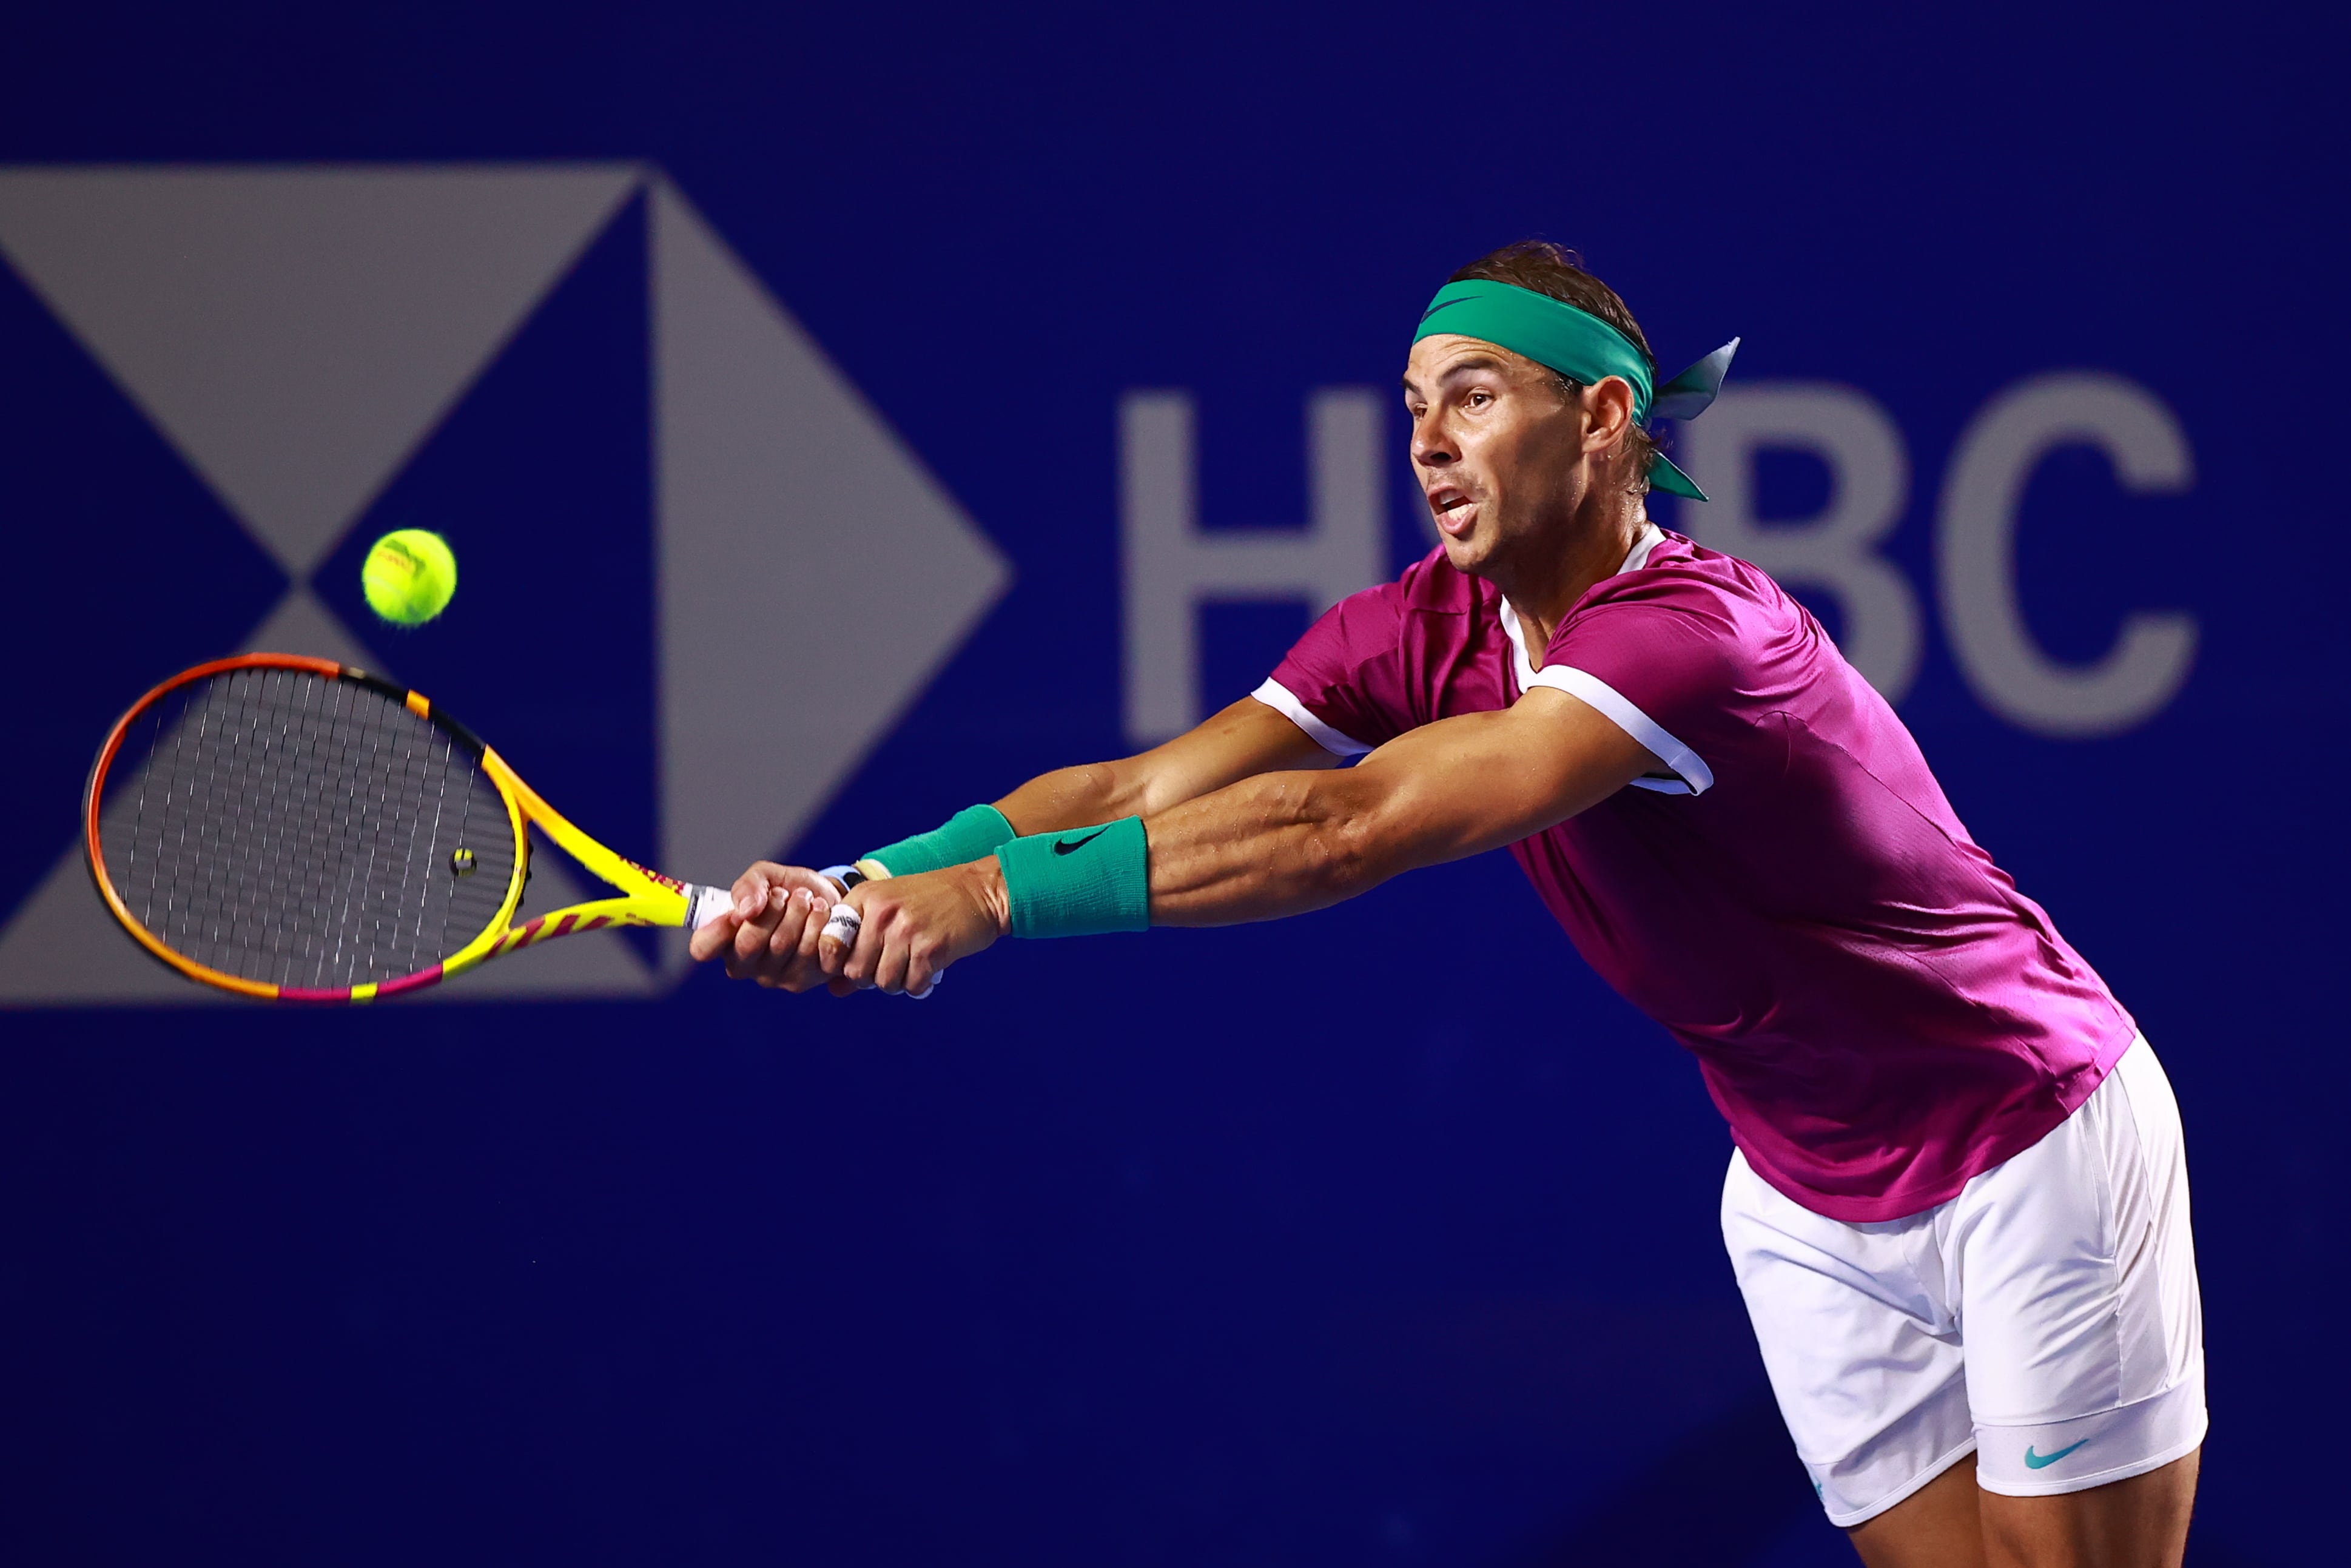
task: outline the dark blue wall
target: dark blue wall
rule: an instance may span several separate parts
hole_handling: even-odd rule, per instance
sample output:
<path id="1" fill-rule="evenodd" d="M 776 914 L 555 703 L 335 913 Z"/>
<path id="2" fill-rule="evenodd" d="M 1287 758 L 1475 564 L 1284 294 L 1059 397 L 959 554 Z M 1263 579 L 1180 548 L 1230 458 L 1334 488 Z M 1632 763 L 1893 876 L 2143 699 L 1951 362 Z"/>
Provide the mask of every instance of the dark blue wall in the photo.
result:
<path id="1" fill-rule="evenodd" d="M 2135 607 L 2189 609 L 2203 637 L 2188 685 L 2148 723 L 2103 740 L 2043 739 L 1992 716 L 1963 683 L 1930 608 L 1924 668 L 1903 709 L 1970 828 L 2111 981 L 2164 1054 L 2188 1117 L 2215 1422 L 2192 1563 L 2322 1561 L 2351 1368 L 2333 1323 L 2345 1269 L 2340 774 L 2345 747 L 2341 28 L 2314 7 L 1757 8 L 1696 5 L 1622 14 L 1364 7 L 1040 11 L 411 6 L 20 14 L 0 55 L 0 162 L 653 159 L 852 377 L 1012 562 L 1012 590 L 797 848 L 836 860 L 1049 767 L 1120 749 L 1116 406 L 1129 387 L 1189 388 L 1202 409 L 1202 507 L 1211 525 L 1303 516 L 1300 410 L 1315 386 L 1391 383 L 1416 310 L 1451 267 L 1527 233 L 1573 242 L 1633 302 L 1670 369 L 1739 331 L 1743 378 L 1850 382 L 1893 413 L 1912 461 L 1911 506 L 1886 549 L 1931 607 L 1934 502 L 1953 442 L 1988 397 L 2031 373 L 2083 367 L 2131 377 L 2178 413 L 2198 467 L 2184 497 L 2127 497 L 2091 454 L 2061 454 L 2027 493 L 2020 566 L 2027 617 L 2054 654 L 2091 659 Z M 780 998 L 697 974 L 664 1000 L 358 1010 L 24 1010 L 0 1014 L 0 1539 L 23 1563 L 1835 1563 L 1841 1552 L 1779 1430 L 1712 1223 L 1726 1138 L 1687 1061 L 1585 971 L 1504 858 L 1487 856 L 1280 926 L 998 947 L 928 1004 Z M 25 713 L 1 789 L 0 916 L 17 906 L 66 846 L 89 750 L 140 686 L 257 621 L 282 580 L 16 277 L 0 267 L 0 508 L 16 591 L 0 644 Z M 590 431 L 645 397 L 643 354 L 606 329 L 643 255 L 599 247 L 402 480 L 403 518 L 449 524 L 543 502 L 546 531 L 477 529 L 467 571 L 530 570 L 566 514 L 643 507 L 648 476 Z M 621 846 L 649 827 L 650 645 L 599 644 L 614 700 L 529 748 L 485 716 L 529 709 L 509 672 L 434 651 L 549 641 L 465 594 L 406 654 L 551 798 Z M 1210 695 L 1254 684 L 1281 617 L 1211 617 Z M 190 536 L 219 543 L 199 602 L 171 555 Z M 1490 910 L 1474 946 L 1432 946 L 1435 914 Z M 1801 462 L 1765 485 L 1790 516 L 1819 504 Z M 1397 453 L 1396 555 L 1416 550 Z"/>

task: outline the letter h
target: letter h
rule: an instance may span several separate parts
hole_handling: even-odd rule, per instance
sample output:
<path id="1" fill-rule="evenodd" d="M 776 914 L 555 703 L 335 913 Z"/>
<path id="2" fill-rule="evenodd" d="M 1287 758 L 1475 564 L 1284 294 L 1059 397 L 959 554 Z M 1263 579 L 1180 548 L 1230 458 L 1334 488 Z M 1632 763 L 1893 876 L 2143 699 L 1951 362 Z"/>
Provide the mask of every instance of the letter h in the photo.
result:
<path id="1" fill-rule="evenodd" d="M 1156 744 L 1199 723 L 1199 607 L 1210 599 L 1308 600 L 1316 612 L 1386 575 L 1386 534 L 1379 446 L 1382 423 L 1377 392 L 1366 388 L 1325 388 L 1311 395 L 1307 416 L 1311 517 L 1306 528 L 1282 534 L 1203 532 L 1197 515 L 1195 403 L 1182 392 L 1134 392 L 1124 396 L 1121 410 L 1122 521 L 1124 612 L 1123 709 L 1127 738 L 1135 745 Z"/>

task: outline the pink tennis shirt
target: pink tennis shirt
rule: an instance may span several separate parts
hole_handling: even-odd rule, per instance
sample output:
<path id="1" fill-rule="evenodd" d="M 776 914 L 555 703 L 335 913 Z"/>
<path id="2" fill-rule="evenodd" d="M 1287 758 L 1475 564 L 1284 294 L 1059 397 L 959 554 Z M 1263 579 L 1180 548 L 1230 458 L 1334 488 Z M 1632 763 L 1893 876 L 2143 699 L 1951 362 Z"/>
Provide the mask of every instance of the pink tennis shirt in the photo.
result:
<path id="1" fill-rule="evenodd" d="M 1758 568 L 1650 527 L 1621 571 L 1587 591 L 1562 620 L 1534 669 L 1512 610 L 1493 586 L 1461 574 L 1437 549 L 1394 581 L 1351 596 L 1321 618 L 1256 694 L 1332 751 L 1353 756 L 1437 718 L 1508 707 L 1531 685 L 1552 685 L 1591 705 L 1662 759 L 1671 777 L 1645 778 L 1583 813 L 1512 846 L 1512 853 L 1588 964 L 1696 1055 L 1713 1099 L 1754 1170 L 1797 1203 L 1836 1220 L 1865 1222 L 1910 1215 L 1955 1197 L 1969 1178 L 2032 1146 L 2084 1103 L 2137 1034 L 2134 1022 L 2088 966 L 1965 831 L 1903 723 L 1846 662 L 1815 619 Z"/>

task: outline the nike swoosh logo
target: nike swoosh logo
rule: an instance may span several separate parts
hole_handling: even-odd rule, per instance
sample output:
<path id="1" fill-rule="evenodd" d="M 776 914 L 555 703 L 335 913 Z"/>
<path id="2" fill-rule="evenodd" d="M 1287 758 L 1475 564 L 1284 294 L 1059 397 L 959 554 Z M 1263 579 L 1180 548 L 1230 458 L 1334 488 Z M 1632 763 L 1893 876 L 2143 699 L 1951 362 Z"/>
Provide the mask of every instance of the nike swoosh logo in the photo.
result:
<path id="1" fill-rule="evenodd" d="M 1465 298 L 1457 298 L 1434 304 L 1427 308 L 1421 319 L 1422 322 L 1442 310 L 1469 301 Z"/>
<path id="2" fill-rule="evenodd" d="M 1073 841 L 1064 839 L 1057 840 L 1053 847 L 1053 852 L 1057 856 L 1069 854 L 1089 843 L 1107 830 L 1106 825 L 1085 837 Z"/>
<path id="3" fill-rule="evenodd" d="M 2032 1446 L 2029 1445 L 2024 1459 L 2029 1469 L 2039 1469 L 2054 1463 L 2085 1445 L 2088 1439 L 2082 1439 L 2050 1455 L 2043 1456 L 2036 1454 Z"/>

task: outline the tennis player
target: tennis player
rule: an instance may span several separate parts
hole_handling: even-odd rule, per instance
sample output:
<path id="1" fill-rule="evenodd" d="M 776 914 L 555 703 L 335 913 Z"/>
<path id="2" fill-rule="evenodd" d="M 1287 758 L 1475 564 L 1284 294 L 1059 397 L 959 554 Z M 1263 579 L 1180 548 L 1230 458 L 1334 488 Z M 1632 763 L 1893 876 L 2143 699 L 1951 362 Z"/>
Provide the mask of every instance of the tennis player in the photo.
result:
<path id="1" fill-rule="evenodd" d="M 1659 388 L 1644 334 L 1617 295 L 1557 247 L 1528 242 L 1458 272 L 1422 317 L 1403 381 L 1415 467 L 1443 543 L 1395 581 L 1351 596 L 1321 618 L 1253 695 L 1143 756 L 1056 772 L 830 873 L 760 862 L 738 880 L 734 915 L 694 936 L 694 953 L 770 986 L 914 989 L 999 939 L 1270 919 L 1337 903 L 1404 872 L 1507 845 L 1587 962 L 1693 1053 L 1736 1144 L 1723 1190 L 1722 1229 L 1782 1411 L 1824 1507 L 1872 1567 L 2180 1563 L 2206 1426 L 2199 1311 L 2179 1111 L 2156 1055 L 2104 982 L 1964 830 L 1906 728 L 1802 607 L 1757 568 L 1657 528 L 1645 512 L 1650 486 L 1704 499 L 1646 433 L 1651 416 L 1693 417 L 1714 398 L 1730 347 Z M 862 920 L 852 947 L 819 935 L 841 897 Z"/>

